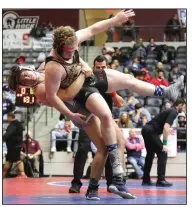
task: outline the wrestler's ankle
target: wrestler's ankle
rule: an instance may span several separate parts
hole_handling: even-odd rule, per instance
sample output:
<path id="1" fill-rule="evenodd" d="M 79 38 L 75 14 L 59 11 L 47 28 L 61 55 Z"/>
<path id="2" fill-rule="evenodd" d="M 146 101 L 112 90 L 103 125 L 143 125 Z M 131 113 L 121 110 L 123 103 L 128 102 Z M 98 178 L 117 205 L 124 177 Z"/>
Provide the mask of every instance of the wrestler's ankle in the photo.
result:
<path id="1" fill-rule="evenodd" d="M 89 188 L 98 188 L 99 186 L 99 181 L 94 178 L 90 178 L 89 184 Z"/>

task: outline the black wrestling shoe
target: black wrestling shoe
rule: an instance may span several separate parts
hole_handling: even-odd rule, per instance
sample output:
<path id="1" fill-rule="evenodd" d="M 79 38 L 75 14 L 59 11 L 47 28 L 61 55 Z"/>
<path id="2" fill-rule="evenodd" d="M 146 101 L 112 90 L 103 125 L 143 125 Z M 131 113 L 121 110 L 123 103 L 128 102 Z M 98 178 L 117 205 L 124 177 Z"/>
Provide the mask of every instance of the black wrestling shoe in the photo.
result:
<path id="1" fill-rule="evenodd" d="M 167 181 L 166 180 L 160 181 L 159 182 L 157 179 L 156 186 L 165 187 L 170 187 L 174 184 L 172 183 L 170 183 Z"/>
<path id="2" fill-rule="evenodd" d="M 80 193 L 80 190 L 81 186 L 77 184 L 72 184 L 72 185 L 69 190 L 69 193 Z"/>
<path id="3" fill-rule="evenodd" d="M 148 181 L 143 181 L 142 184 L 144 186 L 155 186 L 156 185 L 155 182 L 154 182 L 150 180 Z"/>

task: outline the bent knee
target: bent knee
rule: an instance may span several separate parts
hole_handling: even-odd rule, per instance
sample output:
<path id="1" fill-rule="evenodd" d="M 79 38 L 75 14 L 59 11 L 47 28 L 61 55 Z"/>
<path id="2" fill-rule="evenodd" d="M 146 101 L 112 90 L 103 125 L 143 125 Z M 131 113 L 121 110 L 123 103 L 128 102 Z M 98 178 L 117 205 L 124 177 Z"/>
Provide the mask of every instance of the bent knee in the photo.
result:
<path id="1" fill-rule="evenodd" d="M 102 122 L 102 125 L 106 126 L 107 124 L 107 126 L 112 124 L 112 120 L 113 121 L 111 112 L 110 112 L 106 111 L 108 112 L 103 112 L 100 117 L 100 121 Z"/>

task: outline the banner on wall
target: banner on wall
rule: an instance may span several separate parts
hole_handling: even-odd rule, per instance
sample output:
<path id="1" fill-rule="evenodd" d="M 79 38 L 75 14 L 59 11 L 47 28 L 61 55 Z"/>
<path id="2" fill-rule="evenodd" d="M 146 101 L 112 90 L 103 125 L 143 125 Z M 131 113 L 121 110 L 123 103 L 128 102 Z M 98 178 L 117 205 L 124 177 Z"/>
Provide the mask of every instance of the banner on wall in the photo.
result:
<path id="1" fill-rule="evenodd" d="M 20 16 L 15 12 L 11 11 L 7 11 L 9 12 L 4 13 L 3 18 L 3 29 L 31 29 L 38 26 L 39 16 Z"/>
<path id="2" fill-rule="evenodd" d="M 168 145 L 167 143 L 168 151 L 168 157 L 176 157 L 177 155 L 177 131 L 175 129 L 171 128 L 169 131 L 168 140 Z M 131 129 L 125 128 L 120 129 L 122 130 L 123 134 L 125 139 L 127 139 L 129 135 L 129 130 Z M 137 128 L 135 129 L 136 133 L 136 136 L 142 139 L 143 139 L 142 135 L 141 134 L 141 129 Z M 145 157 L 146 155 L 146 149 L 142 150 L 142 156 Z M 161 141 L 163 138 L 163 136 L 161 136 Z"/>
<path id="3" fill-rule="evenodd" d="M 30 29 L 22 29 L 18 30 L 12 29 L 8 29 L 10 30 L 3 30 L 3 47 L 4 49 L 17 48 L 31 48 L 32 46 L 32 40 L 33 39 L 29 38 Z"/>
<path id="4" fill-rule="evenodd" d="M 187 10 L 185 9 L 178 9 L 178 14 L 179 20 L 181 24 L 182 25 L 186 27 L 186 22 L 187 14 Z"/>

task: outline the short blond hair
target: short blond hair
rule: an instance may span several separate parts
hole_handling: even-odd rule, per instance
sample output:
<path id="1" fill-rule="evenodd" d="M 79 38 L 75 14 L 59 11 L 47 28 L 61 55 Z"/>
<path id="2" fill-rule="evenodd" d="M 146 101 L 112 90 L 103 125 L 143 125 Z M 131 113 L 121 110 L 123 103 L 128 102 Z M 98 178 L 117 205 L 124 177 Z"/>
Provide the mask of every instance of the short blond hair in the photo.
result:
<path id="1" fill-rule="evenodd" d="M 77 42 L 77 39 L 75 31 L 72 27 L 68 26 L 60 26 L 62 27 L 58 27 L 54 30 L 53 37 L 53 48 L 55 49 L 59 48 L 63 45 L 68 45 L 66 46 L 73 45 Z"/>

